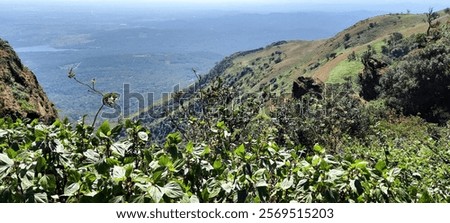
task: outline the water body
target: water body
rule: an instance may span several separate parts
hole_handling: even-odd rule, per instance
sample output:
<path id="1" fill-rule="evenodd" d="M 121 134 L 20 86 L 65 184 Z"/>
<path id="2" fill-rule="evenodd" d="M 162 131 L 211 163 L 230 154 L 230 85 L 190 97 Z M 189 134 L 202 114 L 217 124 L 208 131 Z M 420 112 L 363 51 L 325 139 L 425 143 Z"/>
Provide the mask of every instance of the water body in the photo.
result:
<path id="1" fill-rule="evenodd" d="M 20 47 L 16 48 L 15 51 L 19 53 L 27 53 L 46 52 L 54 52 L 71 51 L 77 51 L 73 49 L 60 49 L 52 47 L 48 45 L 36 45 L 38 46 Z"/>

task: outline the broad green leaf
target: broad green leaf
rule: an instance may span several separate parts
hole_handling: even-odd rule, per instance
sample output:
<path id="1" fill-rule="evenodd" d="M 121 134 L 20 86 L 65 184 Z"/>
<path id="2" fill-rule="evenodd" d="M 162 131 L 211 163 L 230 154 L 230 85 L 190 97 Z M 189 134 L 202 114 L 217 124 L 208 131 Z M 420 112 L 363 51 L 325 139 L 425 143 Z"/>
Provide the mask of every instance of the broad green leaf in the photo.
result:
<path id="1" fill-rule="evenodd" d="M 33 182 L 25 175 L 25 176 L 20 178 L 21 181 L 20 181 L 22 189 L 24 190 L 28 190 L 27 189 L 34 186 Z"/>
<path id="2" fill-rule="evenodd" d="M 110 203 L 125 203 L 125 199 L 124 196 L 116 196 L 112 198 L 109 202 Z"/>
<path id="3" fill-rule="evenodd" d="M 223 129 L 227 126 L 225 126 L 225 122 L 223 121 L 221 121 L 217 123 L 216 125 L 219 129 Z"/>
<path id="4" fill-rule="evenodd" d="M 432 199 L 431 195 L 430 197 L 430 191 L 429 193 L 428 189 L 423 189 L 419 199 L 420 204 L 421 203 L 431 203 Z"/>
<path id="5" fill-rule="evenodd" d="M 286 163 L 281 161 L 277 161 L 275 162 L 277 165 L 277 169 L 282 168 L 283 168 Z"/>
<path id="6" fill-rule="evenodd" d="M 145 194 L 140 194 L 133 196 L 131 199 L 131 203 L 144 203 L 145 201 Z"/>
<path id="7" fill-rule="evenodd" d="M 95 196 L 100 192 L 96 191 L 89 191 L 91 192 L 83 193 L 83 194 L 88 197 L 94 197 Z"/>
<path id="8" fill-rule="evenodd" d="M 210 171 L 214 169 L 214 168 L 208 161 L 204 160 L 202 160 L 201 163 L 202 169 L 207 170 L 205 171 Z"/>
<path id="9" fill-rule="evenodd" d="M 286 178 L 281 182 L 280 187 L 284 190 L 286 190 L 292 187 L 294 183 L 293 178 Z"/>
<path id="10" fill-rule="evenodd" d="M 8 175 L 8 173 L 10 169 L 11 166 L 7 165 L 0 165 L 0 178 L 1 180 L 4 176 Z"/>
<path id="11" fill-rule="evenodd" d="M 190 203 L 200 203 L 200 202 L 197 196 L 196 195 L 192 195 L 190 198 Z"/>
<path id="12" fill-rule="evenodd" d="M 229 193 L 231 192 L 233 188 L 233 184 L 231 182 L 227 182 L 222 184 L 221 185 L 222 189 L 228 193 Z"/>
<path id="13" fill-rule="evenodd" d="M 165 155 L 162 155 L 159 159 L 159 160 L 158 164 L 162 166 L 166 166 L 165 167 L 172 165 L 172 162 L 169 156 Z"/>
<path id="14" fill-rule="evenodd" d="M 144 141 L 148 141 L 149 136 L 148 135 L 146 132 L 140 131 L 142 132 L 138 132 L 138 136 L 140 140 Z"/>
<path id="15" fill-rule="evenodd" d="M 188 154 L 192 154 L 194 150 L 194 146 L 192 142 L 188 142 L 188 144 L 186 146 L 186 151 Z"/>
<path id="16" fill-rule="evenodd" d="M 154 185 L 150 186 L 148 192 L 151 197 L 152 198 L 154 202 L 159 203 L 162 198 L 164 194 L 164 192 L 160 187 L 156 186 L 152 186 Z"/>
<path id="17" fill-rule="evenodd" d="M 394 182 L 396 177 L 400 174 L 401 170 L 400 168 L 394 168 L 390 170 L 388 174 L 387 181 L 391 183 Z"/>
<path id="18" fill-rule="evenodd" d="M 39 181 L 39 183 L 44 189 L 45 190 L 49 192 L 53 192 L 56 188 L 56 178 L 52 175 L 44 175 Z"/>
<path id="19" fill-rule="evenodd" d="M 388 195 L 388 192 L 389 188 L 387 186 L 383 185 L 381 185 L 380 188 L 382 192 L 386 195 Z"/>
<path id="20" fill-rule="evenodd" d="M 361 182 L 357 179 L 353 180 L 350 180 L 350 186 L 353 192 L 357 193 L 359 195 L 363 193 L 364 191 L 362 187 Z"/>
<path id="21" fill-rule="evenodd" d="M 238 148 L 234 150 L 234 153 L 238 156 L 242 158 L 245 158 L 245 149 L 244 144 L 241 144 Z"/>
<path id="22" fill-rule="evenodd" d="M 399 168 L 394 168 L 389 171 L 389 176 L 395 177 L 399 175 L 401 171 L 401 169 Z"/>
<path id="23" fill-rule="evenodd" d="M 126 179 L 126 169 L 124 167 L 118 166 L 114 166 L 112 174 L 112 179 L 117 182 L 122 181 Z"/>
<path id="24" fill-rule="evenodd" d="M 151 176 L 154 181 L 158 181 L 162 176 L 164 172 L 163 170 L 155 170 L 157 171 L 153 171 Z"/>
<path id="25" fill-rule="evenodd" d="M 44 193 L 35 193 L 34 196 L 34 200 L 38 203 L 48 203 L 48 200 L 47 195 L 44 191 Z"/>
<path id="26" fill-rule="evenodd" d="M 124 167 L 126 171 L 125 176 L 126 177 L 130 177 L 131 174 L 134 168 L 133 164 L 129 164 Z"/>
<path id="27" fill-rule="evenodd" d="M 207 155 L 211 153 L 211 150 L 209 146 L 205 146 L 202 150 L 201 154 L 199 155 L 203 156 Z"/>
<path id="28" fill-rule="evenodd" d="M 311 193 L 308 193 L 305 197 L 305 203 L 312 203 L 313 201 L 313 197 Z"/>
<path id="29" fill-rule="evenodd" d="M 112 153 L 121 157 L 124 157 L 126 152 L 126 151 L 134 144 L 128 141 L 124 141 L 126 142 L 118 142 L 114 143 L 111 147 Z"/>
<path id="30" fill-rule="evenodd" d="M 48 180 L 49 182 L 49 177 L 46 175 L 44 175 L 44 176 L 40 178 L 39 183 L 45 190 L 48 190 L 49 186 Z"/>
<path id="31" fill-rule="evenodd" d="M 137 157 L 130 156 L 128 156 L 123 159 L 123 164 L 130 164 L 135 162 L 136 158 Z"/>
<path id="32" fill-rule="evenodd" d="M 350 180 L 349 185 L 353 192 L 357 192 L 357 189 L 355 185 L 355 180 Z"/>
<path id="33" fill-rule="evenodd" d="M 5 130 L 1 129 L 0 130 L 0 138 L 2 138 L 9 133 Z"/>
<path id="34" fill-rule="evenodd" d="M 122 124 L 118 124 L 120 125 L 116 125 L 111 131 L 111 135 L 113 136 L 116 136 L 120 134 L 123 128 L 123 125 Z"/>
<path id="35" fill-rule="evenodd" d="M 313 166 L 318 166 L 322 160 L 322 158 L 317 155 L 314 155 L 312 159 L 311 164 Z"/>
<path id="36" fill-rule="evenodd" d="M 269 151 L 270 155 L 275 155 L 277 152 L 274 148 L 270 147 L 266 149 Z"/>
<path id="37" fill-rule="evenodd" d="M 174 162 L 173 166 L 174 172 L 177 172 L 183 169 L 186 169 L 186 159 L 178 159 L 178 160 Z"/>
<path id="38" fill-rule="evenodd" d="M 54 140 L 55 145 L 54 149 L 56 153 L 58 153 L 62 154 L 66 152 L 65 149 L 64 145 L 62 143 L 59 139 L 55 139 L 57 140 Z"/>
<path id="39" fill-rule="evenodd" d="M 112 158 L 106 158 L 105 161 L 106 164 L 110 166 L 113 166 L 121 164 L 120 161 L 116 160 L 118 159 Z"/>
<path id="40" fill-rule="evenodd" d="M 216 187 L 208 187 L 207 189 L 209 193 L 209 198 L 213 198 L 219 195 L 220 191 L 221 191 L 221 187 L 214 186 Z"/>
<path id="41" fill-rule="evenodd" d="M 83 177 L 86 183 L 91 184 L 97 179 L 97 176 L 93 173 L 88 173 Z"/>
<path id="42" fill-rule="evenodd" d="M 325 149 L 319 145 L 317 144 L 315 144 L 313 148 L 314 151 L 320 154 L 324 154 L 325 153 Z"/>
<path id="43" fill-rule="evenodd" d="M 411 175 L 418 180 L 421 180 L 422 178 L 421 174 L 416 172 Z"/>
<path id="44" fill-rule="evenodd" d="M 44 126 L 40 125 L 36 125 L 38 126 L 35 126 L 34 133 L 35 138 L 36 136 L 36 140 L 41 140 L 45 139 L 45 138 L 47 134 L 45 130 Z"/>
<path id="45" fill-rule="evenodd" d="M 259 169 L 254 173 L 254 176 L 260 177 L 264 175 L 267 171 L 267 169 L 263 168 Z"/>
<path id="46" fill-rule="evenodd" d="M 357 169 L 360 169 L 361 170 L 366 168 L 368 164 L 368 162 L 366 161 L 356 160 L 354 164 L 352 164 L 352 168 L 353 167 Z"/>
<path id="47" fill-rule="evenodd" d="M 7 156 L 12 158 L 13 159 L 19 154 L 11 148 L 8 148 L 6 151 Z"/>
<path id="48" fill-rule="evenodd" d="M 91 149 L 90 149 L 86 151 L 82 154 L 88 159 L 86 159 L 87 163 L 91 163 L 91 164 L 99 162 L 99 161 L 101 157 L 98 153 Z"/>
<path id="49" fill-rule="evenodd" d="M 78 182 L 74 183 L 73 183 L 70 185 L 65 187 L 64 190 L 64 196 L 69 196 L 69 197 L 74 195 L 80 188 L 80 186 Z"/>
<path id="50" fill-rule="evenodd" d="M 180 133 L 178 132 L 176 133 L 172 133 L 168 135 L 167 135 L 166 139 L 166 143 L 171 144 L 177 144 L 181 142 L 182 141 L 182 137 Z"/>
<path id="51" fill-rule="evenodd" d="M 170 182 L 164 186 L 163 190 L 165 195 L 171 198 L 179 198 L 183 196 L 184 194 L 184 193 L 181 187 L 178 183 L 174 182 Z"/>
<path id="52" fill-rule="evenodd" d="M 309 179 L 304 179 L 300 180 L 297 186 L 297 187 L 302 186 L 309 181 L 307 180 Z"/>
<path id="53" fill-rule="evenodd" d="M 205 152 L 206 148 L 202 146 L 197 146 L 193 148 L 193 152 L 192 153 L 197 156 L 200 156 L 205 154 Z"/>
<path id="54" fill-rule="evenodd" d="M 215 170 L 220 170 L 218 169 L 222 168 L 222 161 L 219 157 L 219 159 L 217 159 L 214 161 L 213 166 Z"/>
<path id="55" fill-rule="evenodd" d="M 153 160 L 148 166 L 150 170 L 154 170 L 160 168 L 161 166 L 159 163 L 159 161 Z"/>
<path id="56" fill-rule="evenodd" d="M 375 168 L 375 169 L 381 172 L 383 172 L 383 170 L 385 170 L 387 166 L 386 167 L 386 162 L 384 160 L 380 160 L 376 163 Z"/>
<path id="57" fill-rule="evenodd" d="M 345 173 L 343 170 L 333 169 L 331 169 L 328 173 L 329 176 L 332 181 L 336 180 L 337 179 Z"/>
<path id="58" fill-rule="evenodd" d="M 46 159 L 43 157 L 39 157 L 37 158 L 36 167 L 36 171 L 38 172 L 42 172 L 44 170 L 47 163 L 46 164 Z"/>
<path id="59" fill-rule="evenodd" d="M 256 182 L 255 187 L 267 187 L 268 185 L 265 179 L 259 179 L 257 183 Z"/>
<path id="60" fill-rule="evenodd" d="M 108 137 L 106 136 L 110 135 L 111 128 L 110 127 L 108 120 L 105 120 L 102 124 L 97 131 L 97 136 L 101 138 Z"/>
<path id="61" fill-rule="evenodd" d="M 74 169 L 70 169 L 68 172 L 68 176 L 69 182 L 79 182 L 81 179 L 81 174 L 78 170 Z"/>
<path id="62" fill-rule="evenodd" d="M 7 154 L 0 153 L 0 161 L 8 166 L 12 166 L 14 163 L 15 162 L 6 155 Z"/>
<path id="63" fill-rule="evenodd" d="M 186 194 L 184 195 L 183 196 L 180 200 L 179 202 L 183 204 L 184 203 L 191 203 L 190 199 L 188 198 L 190 198 L 189 195 Z"/>

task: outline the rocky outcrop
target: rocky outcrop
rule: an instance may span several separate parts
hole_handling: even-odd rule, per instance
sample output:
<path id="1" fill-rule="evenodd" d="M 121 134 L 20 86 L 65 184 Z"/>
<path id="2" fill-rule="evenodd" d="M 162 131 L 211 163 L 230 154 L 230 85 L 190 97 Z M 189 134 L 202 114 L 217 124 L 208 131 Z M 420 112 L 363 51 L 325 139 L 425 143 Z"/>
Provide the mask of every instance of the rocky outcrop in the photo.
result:
<path id="1" fill-rule="evenodd" d="M 299 99 L 304 95 L 308 93 L 310 93 L 321 94 L 323 89 L 323 83 L 318 81 L 315 81 L 313 78 L 301 76 L 295 81 L 294 80 L 292 91 L 292 97 L 295 98 Z"/>
<path id="2" fill-rule="evenodd" d="M 49 100 L 47 96 L 38 82 L 35 75 L 23 65 L 20 59 L 10 45 L 4 40 L 0 39 L 0 117 L 10 117 L 14 119 L 20 118 L 23 119 L 39 119 L 44 122 L 49 123 L 57 119 L 57 112 L 53 105 Z"/>

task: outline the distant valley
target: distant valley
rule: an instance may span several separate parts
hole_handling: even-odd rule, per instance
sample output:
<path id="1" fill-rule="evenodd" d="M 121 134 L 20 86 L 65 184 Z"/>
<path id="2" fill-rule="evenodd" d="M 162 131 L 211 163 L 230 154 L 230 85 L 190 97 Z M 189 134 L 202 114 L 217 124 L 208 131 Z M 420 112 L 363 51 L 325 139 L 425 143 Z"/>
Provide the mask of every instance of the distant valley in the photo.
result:
<path id="1" fill-rule="evenodd" d="M 70 67 L 77 66 L 77 75 L 88 84 L 95 77 L 97 89 L 105 91 L 114 91 L 122 93 L 124 84 L 129 84 L 131 92 L 146 94 L 153 92 L 154 100 L 158 100 L 163 92 L 172 92 L 176 84 L 185 87 L 196 80 L 192 67 L 202 74 L 207 73 L 219 60 L 232 53 L 257 48 L 281 40 L 310 40 L 327 38 L 334 35 L 339 31 L 361 19 L 377 14 L 373 12 L 323 13 L 286 13 L 256 14 L 229 12 L 192 13 L 176 16 L 150 12 L 109 12 L 105 10 L 89 10 L 83 9 L 70 11 L 43 8 L 38 10 L 16 9 L 11 10 L 1 9 L 0 19 L 7 22 L 0 23 L 0 37 L 9 41 L 12 46 L 16 48 L 25 65 L 33 71 L 51 100 L 55 103 L 61 117 L 68 117 L 72 120 L 79 120 L 85 113 L 92 117 L 98 107 L 99 98 L 67 78 L 67 72 Z M 138 108 L 136 101 L 132 101 L 131 111 L 136 112 Z"/>

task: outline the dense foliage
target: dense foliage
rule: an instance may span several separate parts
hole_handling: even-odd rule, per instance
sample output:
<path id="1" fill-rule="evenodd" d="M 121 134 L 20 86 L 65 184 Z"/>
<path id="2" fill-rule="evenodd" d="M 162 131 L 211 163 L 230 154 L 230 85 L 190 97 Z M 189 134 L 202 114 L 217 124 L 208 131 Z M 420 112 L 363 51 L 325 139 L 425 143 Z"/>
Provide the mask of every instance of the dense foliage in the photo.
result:
<path id="1" fill-rule="evenodd" d="M 391 69 L 387 73 L 381 81 L 382 92 L 387 99 L 390 105 L 402 110 L 406 114 L 420 115 L 430 121 L 439 122 L 444 122 L 450 119 L 450 66 L 450 48 L 446 45 L 442 43 L 435 43 L 429 45 L 423 49 L 418 50 L 415 54 L 409 56 Z"/>
<path id="2" fill-rule="evenodd" d="M 446 128 L 438 127 L 415 118 L 409 118 L 404 121 L 394 119 L 363 118 L 377 115 L 364 116 L 364 108 L 352 95 L 341 91 L 348 88 L 336 87 L 332 92 L 341 93 L 319 98 L 311 96 L 307 102 L 284 101 L 279 103 L 289 103 L 293 106 L 281 106 L 270 111 L 260 111 L 254 97 L 249 96 L 244 100 L 245 107 L 224 105 L 220 110 L 208 111 L 203 115 L 179 121 L 180 126 L 196 128 L 191 131 L 186 129 L 167 135 L 164 143 L 151 142 L 150 132 L 137 122 L 129 120 L 112 128 L 106 121 L 97 130 L 81 121 L 74 126 L 66 121 L 58 121 L 48 127 L 36 121 L 30 123 L 0 119 L 0 202 L 7 202 L 446 202 L 450 201 L 450 151 L 450 131 Z M 298 106 L 325 107 L 324 114 L 313 113 L 292 121 L 290 127 L 275 116 L 299 117 Z M 229 90 L 220 90 L 212 88 L 204 91 L 202 97 L 210 103 L 218 103 Z M 303 146 L 314 141 L 321 142 L 325 145 Z"/>
<path id="3" fill-rule="evenodd" d="M 450 119 L 450 66 L 450 49 L 449 45 L 450 41 L 449 28 L 448 24 L 441 25 L 437 22 L 430 21 L 430 25 L 427 34 L 423 33 L 415 34 L 405 38 L 401 33 L 393 33 L 385 40 L 385 44 L 382 48 L 381 55 L 369 50 L 363 54 L 362 61 L 364 65 L 364 69 L 358 79 L 361 86 L 360 95 L 367 100 L 381 99 L 385 101 L 388 106 L 405 115 L 417 115 L 429 121 L 443 124 Z M 434 13 L 431 19 L 436 19 L 437 15 Z"/>

